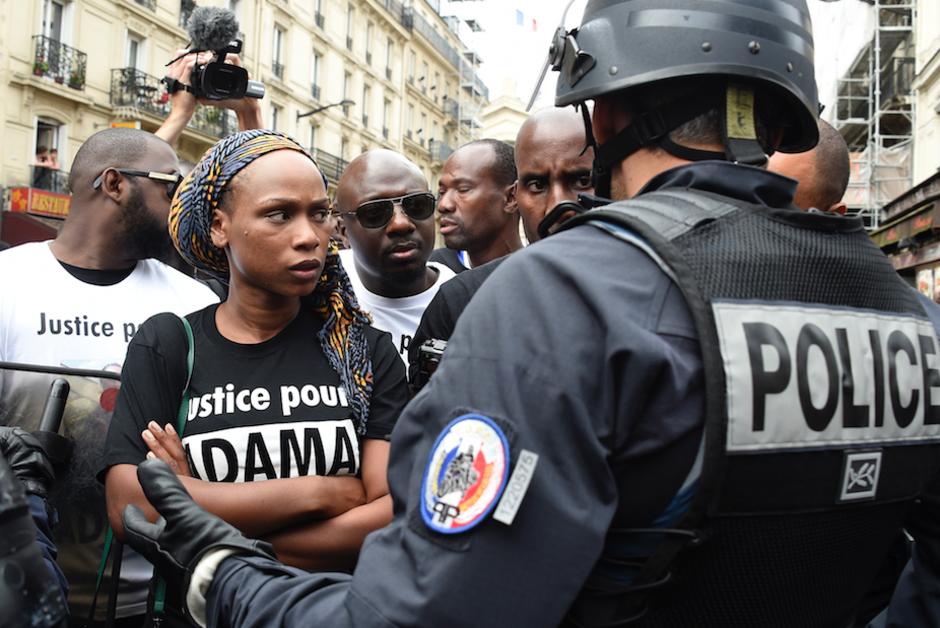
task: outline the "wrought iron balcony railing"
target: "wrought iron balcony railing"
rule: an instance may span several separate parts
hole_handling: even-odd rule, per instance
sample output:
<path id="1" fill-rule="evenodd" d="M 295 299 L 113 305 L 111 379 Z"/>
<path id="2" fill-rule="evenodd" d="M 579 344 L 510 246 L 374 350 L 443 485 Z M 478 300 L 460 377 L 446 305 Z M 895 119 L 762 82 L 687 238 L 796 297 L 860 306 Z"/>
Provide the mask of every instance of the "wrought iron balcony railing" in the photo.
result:
<path id="1" fill-rule="evenodd" d="M 37 165 L 30 166 L 30 187 L 47 191 L 63 194 L 69 194 L 69 190 L 68 181 L 69 173 L 59 170 Z"/>
<path id="2" fill-rule="evenodd" d="M 311 152 L 317 161 L 321 171 L 333 185 L 338 184 L 340 178 L 348 163 L 346 160 L 322 150 L 316 149 L 311 149 Z"/>
<path id="3" fill-rule="evenodd" d="M 134 68 L 118 68 L 112 70 L 110 96 L 111 106 L 116 107 L 127 107 L 163 118 L 167 116 L 170 110 L 169 95 L 160 79 Z M 237 130 L 237 123 L 229 111 L 209 106 L 199 106 L 189 123 L 189 127 L 215 137 L 225 137 Z"/>
<path id="4" fill-rule="evenodd" d="M 33 74 L 42 77 L 48 77 L 61 84 L 65 84 L 74 89 L 83 90 L 85 86 L 85 80 L 87 61 L 87 57 L 85 53 L 46 36 L 39 35 L 33 37 L 35 47 Z"/>
<path id="5" fill-rule="evenodd" d="M 137 4 L 146 8 L 152 11 L 156 11 L 156 0 L 134 0 Z"/>
<path id="6" fill-rule="evenodd" d="M 443 113 L 454 120 L 459 120 L 459 101 L 445 97 L 442 107 Z"/>
<path id="7" fill-rule="evenodd" d="M 439 162 L 443 162 L 454 152 L 453 148 L 444 142 L 439 140 L 430 140 L 429 145 L 429 150 L 432 161 Z"/>

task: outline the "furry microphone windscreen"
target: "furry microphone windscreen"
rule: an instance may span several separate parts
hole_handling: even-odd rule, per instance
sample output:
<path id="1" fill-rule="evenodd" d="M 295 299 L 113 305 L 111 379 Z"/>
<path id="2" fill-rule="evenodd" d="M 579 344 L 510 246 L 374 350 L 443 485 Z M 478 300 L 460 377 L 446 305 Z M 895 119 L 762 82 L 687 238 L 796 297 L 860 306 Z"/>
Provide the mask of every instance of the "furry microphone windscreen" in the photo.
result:
<path id="1" fill-rule="evenodd" d="M 238 36 L 239 26 L 235 13 L 228 9 L 216 7 L 198 7 L 192 13 L 187 25 L 187 29 L 190 36 L 192 50 L 214 51 L 223 49 L 228 46 L 230 42 Z"/>

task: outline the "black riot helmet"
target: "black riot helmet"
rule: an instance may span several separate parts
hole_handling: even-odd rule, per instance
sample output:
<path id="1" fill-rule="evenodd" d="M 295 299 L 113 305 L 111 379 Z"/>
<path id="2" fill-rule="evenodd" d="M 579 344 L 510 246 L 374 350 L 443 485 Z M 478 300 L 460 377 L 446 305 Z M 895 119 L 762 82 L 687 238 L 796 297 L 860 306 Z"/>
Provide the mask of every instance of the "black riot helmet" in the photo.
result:
<path id="1" fill-rule="evenodd" d="M 773 148 L 757 141 L 762 123 L 782 133 L 776 148 L 784 152 L 800 152 L 811 149 L 818 142 L 817 93 L 814 72 L 811 22 L 805 0 L 589 0 L 580 26 L 567 32 L 561 28 L 556 32 L 549 55 L 552 68 L 560 72 L 556 93 L 556 106 L 577 105 L 608 94 L 621 93 L 631 107 L 631 125 L 595 149 L 595 173 L 600 180 L 598 194 L 609 193 L 610 169 L 642 146 L 656 145 L 685 160 L 721 159 L 761 165 Z M 702 151 L 676 145 L 668 137 L 669 132 L 702 114 L 717 109 L 720 113 L 725 152 Z"/>

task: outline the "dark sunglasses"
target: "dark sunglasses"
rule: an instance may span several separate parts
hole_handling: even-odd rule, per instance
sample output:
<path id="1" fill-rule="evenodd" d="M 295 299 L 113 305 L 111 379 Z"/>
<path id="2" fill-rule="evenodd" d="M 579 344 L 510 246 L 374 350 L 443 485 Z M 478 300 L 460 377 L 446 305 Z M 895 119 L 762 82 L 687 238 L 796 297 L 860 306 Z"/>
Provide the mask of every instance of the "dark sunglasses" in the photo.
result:
<path id="1" fill-rule="evenodd" d="M 115 171 L 123 175 L 129 176 L 144 177 L 154 180 L 164 182 L 168 198 L 172 199 L 183 178 L 181 174 L 170 174 L 152 171 L 145 171 L 130 169 L 113 168 Z M 99 189 L 103 181 L 103 177 L 107 169 L 93 181 L 93 189 Z"/>
<path id="2" fill-rule="evenodd" d="M 342 212 L 343 217 L 355 217 L 361 226 L 368 229 L 376 229 L 383 228 L 390 222 L 393 215 L 395 205 L 400 205 L 403 211 L 410 219 L 418 221 L 430 218 L 434 213 L 436 202 L 434 195 L 429 192 L 419 192 L 395 198 L 379 199 L 368 201 L 358 206 L 354 212 Z"/>

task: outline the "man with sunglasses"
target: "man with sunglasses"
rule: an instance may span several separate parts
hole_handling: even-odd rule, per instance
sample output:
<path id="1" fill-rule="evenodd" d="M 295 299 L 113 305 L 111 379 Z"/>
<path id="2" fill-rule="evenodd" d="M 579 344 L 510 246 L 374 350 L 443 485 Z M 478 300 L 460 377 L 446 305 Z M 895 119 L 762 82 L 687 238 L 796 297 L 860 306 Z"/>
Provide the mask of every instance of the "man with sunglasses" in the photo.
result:
<path id="1" fill-rule="evenodd" d="M 167 217 L 171 198 L 180 180 L 178 159 L 170 146 L 150 133 L 132 129 L 106 129 L 91 136 L 77 151 L 69 178 L 72 195 L 70 212 L 54 241 L 24 244 L 0 253 L 0 279 L 6 287 L 0 296 L 0 361 L 116 371 L 120 369 L 128 343 L 139 325 L 152 315 L 169 310 L 183 315 L 218 300 L 208 288 L 157 260 L 172 251 L 167 230 Z M 75 441 L 75 460 L 56 501 L 63 524 L 57 536 L 61 543 L 59 560 L 69 580 L 71 613 L 76 620 L 87 618 L 104 531 L 104 498 L 94 478 L 116 392 L 89 378 L 88 390 L 74 387 L 63 421 L 63 434 Z M 49 387 L 49 377 L 0 370 L 0 423 L 35 430 Z M 117 614 L 120 619 L 144 614 L 150 568 L 138 554 L 125 553 Z M 100 617 L 107 605 L 98 603 Z"/>
<path id="2" fill-rule="evenodd" d="M 364 153 L 352 161 L 344 172 L 337 190 L 334 209 L 344 223 L 351 248 L 340 253 L 361 306 L 372 314 L 374 327 L 390 332 L 403 361 L 407 361 L 408 349 L 424 310 L 443 283 L 455 275 L 444 265 L 428 261 L 434 241 L 434 220 L 435 200 L 420 169 L 401 154 L 388 150 L 379 149 Z"/>

